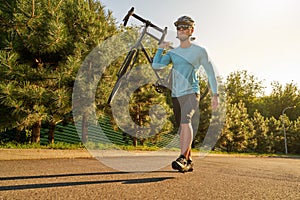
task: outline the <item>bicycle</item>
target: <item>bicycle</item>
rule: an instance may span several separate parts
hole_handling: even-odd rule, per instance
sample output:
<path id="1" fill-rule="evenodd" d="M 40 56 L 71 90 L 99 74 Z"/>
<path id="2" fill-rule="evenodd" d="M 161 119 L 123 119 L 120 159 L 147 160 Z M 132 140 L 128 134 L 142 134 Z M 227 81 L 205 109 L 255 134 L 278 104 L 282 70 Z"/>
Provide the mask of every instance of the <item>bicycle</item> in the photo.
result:
<path id="1" fill-rule="evenodd" d="M 117 80 L 110 95 L 108 99 L 108 104 L 110 104 L 117 92 L 121 85 L 121 81 L 122 77 L 128 75 L 134 65 L 141 50 L 144 54 L 148 62 L 152 65 L 153 59 L 149 54 L 142 43 L 142 41 L 146 35 L 147 35 L 156 40 L 159 44 L 164 41 L 167 33 L 167 26 L 163 29 L 155 25 L 148 20 L 145 19 L 134 13 L 134 7 L 132 7 L 124 18 L 123 21 L 123 25 L 126 26 L 128 21 L 131 16 L 142 22 L 144 26 L 139 37 L 137 41 L 130 50 L 127 54 L 117 74 Z M 166 85 L 169 81 L 171 74 L 171 70 L 168 76 L 164 79 L 159 76 L 158 71 L 153 69 L 155 74 L 158 79 L 154 86 L 157 92 L 161 93 L 166 90 Z M 148 31 L 149 28 L 152 28 L 161 33 L 160 39 Z M 209 90 L 208 85 L 205 90 L 200 97 L 200 101 L 205 97 Z M 169 48 L 173 48 L 171 45 Z"/>

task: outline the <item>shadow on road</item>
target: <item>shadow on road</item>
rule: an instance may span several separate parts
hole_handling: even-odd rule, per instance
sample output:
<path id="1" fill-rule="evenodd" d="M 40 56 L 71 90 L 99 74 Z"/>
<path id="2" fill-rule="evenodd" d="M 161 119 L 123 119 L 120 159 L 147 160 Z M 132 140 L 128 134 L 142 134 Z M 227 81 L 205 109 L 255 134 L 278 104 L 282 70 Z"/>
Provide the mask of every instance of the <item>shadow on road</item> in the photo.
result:
<path id="1" fill-rule="evenodd" d="M 4 177 L 0 177 L 0 181 L 18 180 L 33 179 L 54 178 L 67 177 L 85 176 L 89 176 L 108 175 L 118 175 L 125 174 L 144 173 L 179 173 L 175 171 L 162 171 L 144 172 L 129 172 L 115 171 L 113 172 L 100 172 L 82 173 L 63 174 L 44 175 L 26 176 L 22 176 Z"/>
<path id="2" fill-rule="evenodd" d="M 85 185 L 104 184 L 111 183 L 134 184 L 141 184 L 148 183 L 159 182 L 170 179 L 174 179 L 174 177 L 169 176 L 165 176 L 163 177 L 158 177 L 130 179 L 103 180 L 91 181 L 64 182 L 50 183 L 25 184 L 21 185 L 16 185 L 0 186 L 0 191 L 22 190 L 47 188 L 62 187 L 76 186 Z M 24 176 L 4 177 L 0 177 L 0 181 L 12 181 L 16 180 L 37 179 L 57 178 L 64 177 L 88 176 L 115 175 L 128 174 L 132 174 L 136 172 L 123 172 L 117 171 L 115 172 L 99 172 L 83 173 L 61 174 L 46 175 Z M 177 173 L 179 172 L 171 171 L 156 171 L 154 172 L 146 172 L 149 173 L 158 173 L 162 172 L 165 173 Z"/>
<path id="3" fill-rule="evenodd" d="M 0 177 L 0 181 L 11 180 L 16 180 L 31 179 L 35 179 L 52 178 L 68 177 L 85 176 L 103 175 L 112 175 L 123 174 L 127 174 L 130 172 L 94 172 L 90 173 L 78 173 L 66 174 L 62 174 L 44 175 L 27 176 L 23 176 L 5 177 Z"/>
<path id="4" fill-rule="evenodd" d="M 50 183 L 46 183 L 30 184 L 18 185 L 4 186 L 0 186 L 0 191 L 20 190 L 33 189 L 49 188 L 58 187 L 63 187 L 76 186 L 85 185 L 100 184 L 113 183 L 117 183 L 119 182 L 123 184 L 139 184 L 155 182 L 159 182 L 170 179 L 172 179 L 175 177 L 158 177 L 156 178 L 150 178 L 132 179 L 108 180 L 94 181 L 90 181 L 72 182 L 68 182 Z"/>

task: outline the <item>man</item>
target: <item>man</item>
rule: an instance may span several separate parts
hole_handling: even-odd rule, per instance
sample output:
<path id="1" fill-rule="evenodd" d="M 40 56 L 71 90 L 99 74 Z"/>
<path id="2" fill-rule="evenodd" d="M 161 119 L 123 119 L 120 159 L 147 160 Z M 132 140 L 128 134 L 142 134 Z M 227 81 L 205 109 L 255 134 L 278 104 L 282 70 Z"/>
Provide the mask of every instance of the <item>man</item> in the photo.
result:
<path id="1" fill-rule="evenodd" d="M 196 109 L 198 109 L 200 97 L 200 93 L 198 72 L 200 67 L 203 66 L 207 75 L 212 93 L 212 108 L 215 109 L 218 105 L 217 83 L 213 67 L 210 61 L 209 61 L 207 53 L 205 49 L 191 42 L 191 37 L 194 31 L 194 20 L 187 16 L 182 16 L 174 23 L 177 29 L 177 37 L 181 43 L 177 48 L 167 51 L 164 55 L 164 51 L 168 48 L 169 44 L 168 42 L 162 42 L 159 47 L 154 57 L 152 67 L 155 69 L 162 69 L 172 62 L 172 74 L 171 76 L 172 84 L 171 88 L 172 92 L 172 97 L 173 109 L 177 124 L 179 125 L 180 139 L 180 145 L 181 151 L 180 155 L 172 164 L 172 168 L 181 172 L 193 171 L 193 165 L 191 152 L 191 148 L 193 137 L 193 129 L 191 121 Z"/>

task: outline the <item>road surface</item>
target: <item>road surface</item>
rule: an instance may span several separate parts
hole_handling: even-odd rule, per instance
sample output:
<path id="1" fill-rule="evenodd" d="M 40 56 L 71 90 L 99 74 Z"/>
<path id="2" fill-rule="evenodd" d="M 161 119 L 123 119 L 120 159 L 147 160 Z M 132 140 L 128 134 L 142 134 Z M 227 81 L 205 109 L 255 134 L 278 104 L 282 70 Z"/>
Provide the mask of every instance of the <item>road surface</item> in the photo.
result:
<path id="1" fill-rule="evenodd" d="M 28 200 L 33 199 L 37 199 L 41 200 L 48 199 L 86 199 L 90 200 L 95 199 L 195 199 L 223 199 L 237 200 L 246 199 L 283 199 L 300 200 L 300 159 L 294 158 L 276 158 L 258 157 L 209 155 L 204 158 L 194 157 L 195 169 L 193 172 L 185 173 L 180 173 L 172 170 L 169 165 L 155 171 L 147 172 L 122 172 L 106 166 L 98 160 L 91 157 L 52 158 L 26 159 L 17 158 L 8 160 L 4 159 L 0 160 L 0 199 L 10 200 L 24 199 Z M 112 157 L 111 159 L 118 159 L 118 157 Z"/>

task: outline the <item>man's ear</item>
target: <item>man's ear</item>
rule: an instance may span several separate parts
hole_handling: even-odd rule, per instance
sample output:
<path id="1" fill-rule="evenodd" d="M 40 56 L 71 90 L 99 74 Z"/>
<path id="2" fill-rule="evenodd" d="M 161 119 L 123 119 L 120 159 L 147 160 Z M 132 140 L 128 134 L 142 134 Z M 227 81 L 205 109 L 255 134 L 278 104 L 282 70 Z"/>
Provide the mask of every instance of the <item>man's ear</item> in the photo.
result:
<path id="1" fill-rule="evenodd" d="M 194 31 L 194 27 L 192 27 L 190 31 L 191 31 L 191 35 L 190 33 L 191 36 Z"/>

